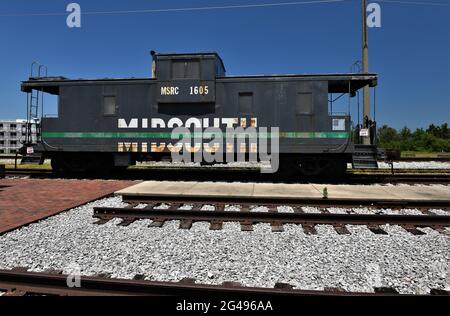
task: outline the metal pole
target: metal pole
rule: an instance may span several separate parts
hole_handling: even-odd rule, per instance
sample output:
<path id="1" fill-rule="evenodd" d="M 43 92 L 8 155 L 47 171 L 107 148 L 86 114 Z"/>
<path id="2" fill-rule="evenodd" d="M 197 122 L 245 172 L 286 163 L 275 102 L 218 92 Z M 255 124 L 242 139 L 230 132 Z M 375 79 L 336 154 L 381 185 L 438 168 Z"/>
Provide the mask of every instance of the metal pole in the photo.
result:
<path id="1" fill-rule="evenodd" d="M 330 109 L 331 113 L 329 114 L 333 115 L 333 95 L 331 92 L 331 96 Z"/>
<path id="2" fill-rule="evenodd" d="M 362 51 L 363 69 L 363 73 L 365 74 L 369 73 L 369 60 L 368 39 L 368 32 L 366 20 L 366 14 L 367 2 L 366 0 L 362 0 Z M 367 116 L 369 120 L 371 119 L 370 100 L 370 88 L 368 85 L 363 88 L 363 122 Z M 363 137 L 363 145 L 370 145 L 370 134 L 369 137 Z"/>

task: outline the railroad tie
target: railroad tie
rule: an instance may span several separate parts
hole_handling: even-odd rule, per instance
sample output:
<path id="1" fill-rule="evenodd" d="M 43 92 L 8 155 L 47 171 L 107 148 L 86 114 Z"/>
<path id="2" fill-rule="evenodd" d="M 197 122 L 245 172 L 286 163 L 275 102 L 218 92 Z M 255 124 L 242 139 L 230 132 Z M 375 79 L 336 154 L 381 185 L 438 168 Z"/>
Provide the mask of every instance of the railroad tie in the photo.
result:
<path id="1" fill-rule="evenodd" d="M 193 221 L 188 219 L 182 219 L 180 222 L 179 228 L 182 229 L 190 229 L 192 227 Z"/>
<path id="2" fill-rule="evenodd" d="M 443 290 L 439 289 L 431 289 L 430 291 L 430 295 L 446 296 L 450 296 L 450 291 Z"/>
<path id="3" fill-rule="evenodd" d="M 125 227 L 128 226 L 133 223 L 136 219 L 137 218 L 123 218 L 122 222 L 121 222 L 117 225 Z"/>
<path id="4" fill-rule="evenodd" d="M 335 293 L 345 293 L 346 291 L 345 289 L 338 287 L 325 287 L 324 290 L 324 292 Z"/>
<path id="5" fill-rule="evenodd" d="M 273 232 L 284 232 L 284 230 L 283 223 L 276 221 L 278 222 L 271 222 L 272 233 Z"/>
<path id="6" fill-rule="evenodd" d="M 349 230 L 347 228 L 345 224 L 333 224 L 333 227 L 338 234 L 341 235 L 349 235 L 351 234 Z"/>
<path id="7" fill-rule="evenodd" d="M 367 226 L 370 231 L 372 231 L 372 233 L 380 235 L 388 235 L 388 233 L 382 229 L 379 225 L 371 224 Z"/>
<path id="8" fill-rule="evenodd" d="M 6 293 L 5 292 L 5 296 L 10 297 L 21 296 L 25 296 L 27 293 L 27 291 L 20 289 L 12 288 L 14 289 L 8 289 Z"/>
<path id="9" fill-rule="evenodd" d="M 294 289 L 294 286 L 292 285 L 291 284 L 278 282 L 278 283 L 275 284 L 274 288 L 277 289 L 285 289 L 290 290 Z"/>
<path id="10" fill-rule="evenodd" d="M 295 214 L 296 213 L 304 213 L 304 212 L 301 206 L 292 206 L 292 208 Z"/>
<path id="11" fill-rule="evenodd" d="M 241 231 L 246 231 L 248 232 L 253 231 L 253 222 L 251 221 L 245 220 L 240 222 L 241 226 Z"/>
<path id="12" fill-rule="evenodd" d="M 224 281 L 222 284 L 222 286 L 227 287 L 234 288 L 232 287 L 237 288 L 241 288 L 242 286 L 242 284 L 238 282 L 232 281 Z"/>
<path id="13" fill-rule="evenodd" d="M 178 282 L 180 283 L 183 284 L 195 284 L 196 280 L 197 279 L 191 278 L 186 277 L 182 279 Z"/>
<path id="14" fill-rule="evenodd" d="M 387 287 L 375 287 L 374 290 L 375 293 L 381 293 L 385 294 L 398 295 L 399 293 L 395 288 Z"/>
<path id="15" fill-rule="evenodd" d="M 177 210 L 182 206 L 184 205 L 181 203 L 171 203 L 168 209 L 167 209 L 168 211 Z"/>
<path id="16" fill-rule="evenodd" d="M 204 204 L 198 203 L 194 203 L 196 204 L 192 204 L 192 206 L 191 210 L 200 210 L 198 211 L 202 210 L 203 206 L 204 208 Z"/>
<path id="17" fill-rule="evenodd" d="M 167 219 L 161 218 L 155 218 L 151 220 L 153 221 L 147 226 L 150 228 L 161 228 L 164 224 L 166 220 Z"/>
<path id="18" fill-rule="evenodd" d="M 154 209 L 154 207 L 155 207 L 157 203 L 151 202 L 152 203 L 147 203 L 147 206 L 143 209 Z"/>
<path id="19" fill-rule="evenodd" d="M 99 225 L 103 225 L 110 221 L 113 218 L 107 218 L 99 217 L 97 221 L 92 224 Z"/>
<path id="20" fill-rule="evenodd" d="M 324 214 L 330 214 L 330 211 L 326 208 L 320 208 L 319 211 Z"/>
<path id="21" fill-rule="evenodd" d="M 426 233 L 417 229 L 418 228 L 413 225 L 401 225 L 402 228 L 408 232 L 414 235 L 425 235 Z"/>
<path id="22" fill-rule="evenodd" d="M 302 224 L 302 227 L 305 234 L 310 235 L 317 235 L 317 231 L 314 224 Z"/>
<path id="23" fill-rule="evenodd" d="M 213 230 L 222 230 L 223 226 L 223 222 L 222 221 L 212 220 L 210 223 L 210 228 L 208 229 Z"/>
<path id="24" fill-rule="evenodd" d="M 225 209 L 225 204 L 219 204 L 215 205 L 215 211 L 224 211 Z"/>

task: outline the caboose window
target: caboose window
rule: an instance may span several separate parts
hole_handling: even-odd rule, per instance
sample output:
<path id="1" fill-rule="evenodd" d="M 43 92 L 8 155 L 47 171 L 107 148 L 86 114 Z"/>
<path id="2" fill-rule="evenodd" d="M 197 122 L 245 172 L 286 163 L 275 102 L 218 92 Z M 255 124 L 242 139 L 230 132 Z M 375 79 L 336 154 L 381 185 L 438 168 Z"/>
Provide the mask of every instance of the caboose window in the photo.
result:
<path id="1" fill-rule="evenodd" d="M 178 60 L 173 60 L 172 63 L 172 78 L 175 79 L 183 79 L 188 78 L 193 79 L 200 78 L 200 62 L 197 60 L 189 60 L 182 59 Z"/>
<path id="2" fill-rule="evenodd" d="M 239 93 L 239 112 L 243 114 L 252 114 L 253 112 L 253 93 L 251 92 L 243 92 Z"/>
<path id="3" fill-rule="evenodd" d="M 296 104 L 296 115 L 309 115 L 313 113 L 313 102 L 312 93 L 297 93 Z"/>
<path id="4" fill-rule="evenodd" d="M 115 115 L 116 113 L 116 97 L 114 96 L 104 96 L 104 115 Z"/>

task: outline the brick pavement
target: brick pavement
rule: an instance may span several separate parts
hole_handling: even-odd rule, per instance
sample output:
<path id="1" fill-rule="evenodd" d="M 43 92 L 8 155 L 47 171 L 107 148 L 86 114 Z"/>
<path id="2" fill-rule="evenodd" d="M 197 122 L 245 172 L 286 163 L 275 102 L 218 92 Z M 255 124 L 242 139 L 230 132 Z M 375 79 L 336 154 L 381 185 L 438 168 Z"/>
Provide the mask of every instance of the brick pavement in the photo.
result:
<path id="1" fill-rule="evenodd" d="M 55 179 L 0 179 L 0 235 L 17 228 L 57 214 L 63 211 L 79 206 L 108 195 L 116 191 L 137 183 L 138 181 L 93 180 Z"/>

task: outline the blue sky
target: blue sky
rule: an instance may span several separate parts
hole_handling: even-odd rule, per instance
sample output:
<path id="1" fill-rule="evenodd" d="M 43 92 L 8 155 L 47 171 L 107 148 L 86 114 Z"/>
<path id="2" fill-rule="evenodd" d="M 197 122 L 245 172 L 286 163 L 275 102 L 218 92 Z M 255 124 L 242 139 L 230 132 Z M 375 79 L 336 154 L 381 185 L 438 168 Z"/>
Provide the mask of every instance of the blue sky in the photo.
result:
<path id="1" fill-rule="evenodd" d="M 72 78 L 145 77 L 150 75 L 151 60 L 148 51 L 173 52 L 216 51 L 222 56 L 229 75 L 252 74 L 317 73 L 348 72 L 352 63 L 361 58 L 360 0 L 295 6 L 196 11 L 101 15 L 83 15 L 81 29 L 69 29 L 66 25 L 66 15 L 52 16 L 1 16 L 7 13 L 65 13 L 66 5 L 73 1 L 55 0 L 0 0 L 0 69 L 0 118 L 24 118 L 26 97 L 20 90 L 20 81 L 27 78 L 30 64 L 34 59 L 48 66 L 50 75 L 61 75 Z M 377 120 L 379 125 L 386 124 L 399 128 L 406 125 L 412 128 L 450 122 L 450 7 L 380 2 L 382 10 L 382 27 L 369 29 L 370 71 L 380 75 L 377 91 Z M 83 12 L 214 6 L 245 4 L 287 2 L 295 0 L 187 0 L 181 1 L 145 0 L 114 1 L 92 0 L 78 0 Z M 343 100 L 338 109 L 346 110 L 348 100 Z M 423 1 L 449 4 L 448 0 Z M 352 102 L 352 113 L 356 112 L 356 98 Z"/>

